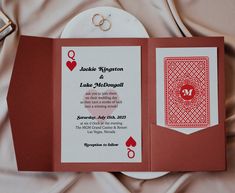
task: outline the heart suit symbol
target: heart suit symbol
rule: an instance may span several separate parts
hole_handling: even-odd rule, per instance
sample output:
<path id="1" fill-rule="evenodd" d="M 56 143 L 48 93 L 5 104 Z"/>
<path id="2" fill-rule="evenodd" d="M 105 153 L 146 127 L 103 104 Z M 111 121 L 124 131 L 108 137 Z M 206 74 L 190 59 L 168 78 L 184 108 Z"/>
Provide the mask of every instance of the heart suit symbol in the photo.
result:
<path id="1" fill-rule="evenodd" d="M 66 64 L 67 66 L 70 70 L 71 71 L 75 68 L 77 64 L 76 61 L 72 61 L 71 63 L 71 61 L 67 61 Z"/>
<path id="2" fill-rule="evenodd" d="M 126 142 L 126 146 L 129 147 L 131 146 L 134 147 L 136 146 L 136 142 L 132 137 L 131 135 Z"/>
<path id="3" fill-rule="evenodd" d="M 99 92 L 94 89 L 91 89 L 87 91 L 84 96 L 84 104 L 94 104 L 94 105 L 90 105 L 89 107 L 85 107 L 90 113 L 91 115 L 96 117 L 96 119 L 100 116 L 105 116 L 107 119 L 107 116 L 111 115 L 118 106 L 119 97 L 117 92 L 115 90 L 111 90 L 111 89 L 101 92 Z M 97 97 L 100 96 L 109 96 L 110 98 L 111 99 L 107 99 L 104 97 Z M 103 122 L 105 120 L 102 120 L 98 119 L 99 122 Z M 96 108 L 95 105 L 96 104 L 102 104 L 104 105 L 98 105 Z M 110 104 L 115 104 L 113 105 L 108 105 Z M 108 101 L 109 103 L 106 102 Z M 111 96 L 113 97 L 110 97 Z M 102 107 L 103 106 L 105 107 Z"/>

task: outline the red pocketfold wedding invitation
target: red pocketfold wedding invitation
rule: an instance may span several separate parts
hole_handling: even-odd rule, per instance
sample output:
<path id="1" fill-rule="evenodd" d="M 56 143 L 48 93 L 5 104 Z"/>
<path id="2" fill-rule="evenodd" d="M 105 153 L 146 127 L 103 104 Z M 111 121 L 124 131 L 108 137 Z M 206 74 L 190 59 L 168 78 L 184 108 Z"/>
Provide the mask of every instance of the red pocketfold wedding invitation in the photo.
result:
<path id="1" fill-rule="evenodd" d="M 222 37 L 188 38 L 120 38 L 68 39 L 56 39 L 22 36 L 20 40 L 7 99 L 18 169 L 30 171 L 214 171 L 226 169 L 225 148 L 224 107 L 224 41 Z"/>

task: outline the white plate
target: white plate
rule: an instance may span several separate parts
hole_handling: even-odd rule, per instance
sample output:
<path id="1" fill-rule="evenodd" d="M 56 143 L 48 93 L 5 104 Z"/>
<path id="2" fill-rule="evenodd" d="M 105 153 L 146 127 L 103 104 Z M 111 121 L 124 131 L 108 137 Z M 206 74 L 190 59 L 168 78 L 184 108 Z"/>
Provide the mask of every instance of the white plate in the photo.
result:
<path id="1" fill-rule="evenodd" d="M 120 9 L 111 7 L 99 7 L 93 8 L 80 13 L 71 20 L 69 22 L 65 27 L 61 35 L 61 38 L 93 38 L 126 37 L 149 37 L 144 27 L 137 18 L 130 14 Z M 103 15 L 106 18 L 111 21 L 112 25 L 111 29 L 108 31 L 103 31 L 92 23 L 92 19 L 93 15 L 98 13 Z"/>
<path id="2" fill-rule="evenodd" d="M 93 8 L 80 13 L 71 20 L 68 23 L 65 27 L 61 35 L 61 38 L 109 38 L 128 37 L 132 37 L 147 38 L 149 37 L 144 27 L 137 18 L 127 12 L 117 8 L 109 7 L 99 7 Z M 99 29 L 99 27 L 93 25 L 92 20 L 93 15 L 98 13 L 103 15 L 106 18 L 110 20 L 112 24 L 111 30 L 105 32 Z M 131 177 L 139 179 L 151 179 L 159 177 L 164 175 L 169 172 L 121 172 L 124 174 Z"/>
<path id="3" fill-rule="evenodd" d="M 146 179 L 144 180 L 158 178 L 165 175 L 169 173 L 170 172 L 121 172 L 124 174 L 130 177 L 132 177 L 138 179 Z"/>

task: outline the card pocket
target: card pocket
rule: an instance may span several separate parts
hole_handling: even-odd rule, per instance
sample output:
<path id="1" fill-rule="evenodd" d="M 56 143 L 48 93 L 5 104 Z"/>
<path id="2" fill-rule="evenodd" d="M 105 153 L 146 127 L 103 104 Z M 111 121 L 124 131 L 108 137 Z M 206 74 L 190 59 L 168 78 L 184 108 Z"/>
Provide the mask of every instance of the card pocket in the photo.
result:
<path id="1" fill-rule="evenodd" d="M 224 126 L 222 122 L 221 124 L 214 126 L 208 128 L 197 132 L 190 135 L 186 135 L 182 133 L 163 127 L 151 123 L 150 129 L 151 153 L 151 161 L 150 165 L 151 171 L 202 171 L 219 170 L 223 170 L 226 168 L 225 151 L 225 143 Z"/>

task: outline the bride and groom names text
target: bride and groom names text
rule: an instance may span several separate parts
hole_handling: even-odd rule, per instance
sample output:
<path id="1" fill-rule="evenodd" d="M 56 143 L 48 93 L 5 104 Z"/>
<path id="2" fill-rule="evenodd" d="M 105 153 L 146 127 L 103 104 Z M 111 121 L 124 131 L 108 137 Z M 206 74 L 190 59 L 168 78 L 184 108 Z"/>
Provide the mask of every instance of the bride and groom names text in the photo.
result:
<path id="1" fill-rule="evenodd" d="M 82 67 L 78 70 L 80 71 L 83 72 L 98 72 L 96 71 L 103 73 L 99 76 L 99 80 L 103 80 L 104 78 L 105 73 L 109 73 L 114 72 L 118 73 L 119 72 L 123 72 L 124 70 L 124 68 L 120 67 L 121 68 L 115 67 L 105 67 L 99 66 L 101 67 Z M 109 83 L 104 81 L 105 82 L 97 82 L 93 83 L 85 82 L 87 83 L 82 82 L 80 83 L 80 87 L 88 87 L 92 88 L 103 87 L 115 88 L 120 87 L 124 87 L 124 82 L 113 83 Z"/>

